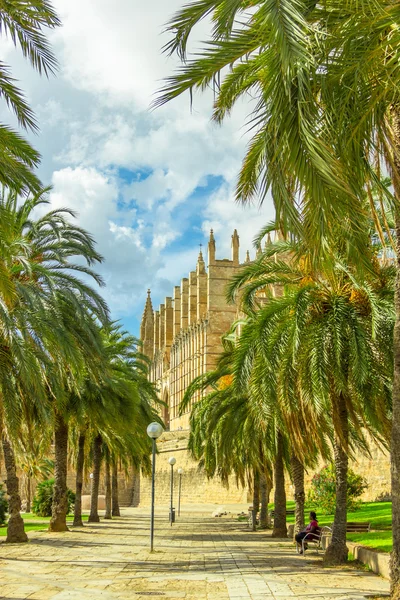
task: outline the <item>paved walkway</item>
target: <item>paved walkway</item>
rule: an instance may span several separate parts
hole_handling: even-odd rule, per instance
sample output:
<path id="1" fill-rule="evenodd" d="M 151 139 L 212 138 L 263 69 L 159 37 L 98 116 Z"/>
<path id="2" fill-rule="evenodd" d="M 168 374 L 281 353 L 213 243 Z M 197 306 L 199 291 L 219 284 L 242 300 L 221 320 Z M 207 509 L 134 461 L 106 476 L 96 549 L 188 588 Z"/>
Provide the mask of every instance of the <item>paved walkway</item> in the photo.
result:
<path id="1" fill-rule="evenodd" d="M 124 509 L 122 518 L 71 531 L 65 534 L 31 533 L 29 545 L 12 545 L 0 544 L 0 599 L 35 600 L 113 600 L 164 596 L 168 599 L 203 600 L 324 599 L 348 600 L 358 599 L 388 591 L 388 582 L 373 574 L 348 568 L 332 569 L 323 568 L 320 560 L 313 551 L 305 559 L 294 554 L 293 546 L 288 542 L 273 541 L 263 532 L 252 533 L 247 530 L 246 525 L 227 518 L 213 519 L 206 517 L 185 516 L 171 527 L 164 516 L 156 518 L 156 552 L 149 554 L 149 517 L 137 509 Z"/>

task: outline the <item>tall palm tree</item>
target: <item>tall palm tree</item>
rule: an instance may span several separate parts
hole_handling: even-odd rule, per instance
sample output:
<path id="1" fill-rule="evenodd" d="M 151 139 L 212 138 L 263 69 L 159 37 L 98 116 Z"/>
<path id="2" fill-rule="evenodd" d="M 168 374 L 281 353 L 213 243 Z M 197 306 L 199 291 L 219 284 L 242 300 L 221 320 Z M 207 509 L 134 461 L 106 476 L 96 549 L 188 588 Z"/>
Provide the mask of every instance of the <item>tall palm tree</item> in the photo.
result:
<path id="1" fill-rule="evenodd" d="M 54 9 L 48 0 L 39 0 L 23 2 L 9 0 L 2 4 L 0 15 L 0 31 L 13 41 L 15 47 L 19 47 L 25 57 L 36 71 L 47 76 L 56 72 L 57 63 L 45 35 L 45 29 L 53 29 L 59 26 L 60 22 Z M 0 183 L 20 191 L 39 190 L 40 186 L 38 178 L 31 170 L 39 164 L 40 156 L 25 139 L 7 125 L 0 123 Z M 19 125 L 26 130 L 37 131 L 38 127 L 33 112 L 11 74 L 10 66 L 1 61 L 0 66 L 0 87 L 1 95 L 7 104 L 15 114 Z"/>
<path id="2" fill-rule="evenodd" d="M 64 387 L 67 364 L 70 373 L 77 372 L 82 365 L 84 351 L 89 355 L 94 342 L 77 335 L 90 327 L 87 310 L 101 320 L 107 319 L 107 308 L 102 297 L 73 273 L 85 274 L 101 284 L 101 279 L 91 270 L 91 265 L 102 260 L 94 248 L 93 239 L 84 231 L 69 223 L 68 217 L 73 215 L 72 211 L 56 210 L 35 218 L 34 211 L 47 202 L 45 189 L 20 203 L 16 192 L 3 191 L 0 197 L 0 246 L 2 250 L 0 260 L 0 343 L 1 349 L 0 372 L 0 393 L 3 437 L 2 441 L 5 454 L 7 474 L 7 489 L 10 499 L 10 515 L 7 538 L 9 542 L 26 540 L 20 515 L 20 499 L 11 438 L 19 431 L 25 407 L 29 404 L 38 417 L 46 423 L 55 397 L 60 403 L 65 396 Z M 86 259 L 87 265 L 72 262 L 75 256 Z"/>
<path id="3" fill-rule="evenodd" d="M 282 242 L 270 245 L 258 260 L 244 268 L 232 282 L 230 295 L 241 294 L 243 305 L 248 313 L 248 320 L 241 333 L 238 357 L 235 367 L 235 380 L 239 386 L 259 387 L 262 394 L 263 384 L 259 377 L 266 363 L 275 375 L 274 385 L 283 416 L 297 407 L 300 419 L 285 419 L 285 424 L 293 443 L 299 436 L 292 435 L 300 425 L 308 444 L 312 444 L 312 422 L 322 427 L 327 414 L 331 415 L 334 433 L 334 450 L 337 479 L 337 500 L 332 542 L 324 557 L 331 562 L 341 562 L 347 559 L 346 534 L 346 518 L 348 458 L 355 444 L 367 447 L 362 428 L 366 428 L 381 441 L 388 440 L 390 428 L 391 400 L 391 345 L 393 321 L 392 288 L 386 284 L 393 276 L 393 267 L 375 263 L 375 276 L 367 280 L 359 278 L 338 258 L 335 268 L 330 267 L 325 271 L 315 271 L 309 259 L 295 242 Z M 277 285 L 284 291 L 282 295 L 273 295 Z M 307 410 L 308 416 L 302 419 L 302 410 Z M 267 298 L 258 299 L 260 293 Z M 296 456 L 302 456 L 298 448 Z"/>

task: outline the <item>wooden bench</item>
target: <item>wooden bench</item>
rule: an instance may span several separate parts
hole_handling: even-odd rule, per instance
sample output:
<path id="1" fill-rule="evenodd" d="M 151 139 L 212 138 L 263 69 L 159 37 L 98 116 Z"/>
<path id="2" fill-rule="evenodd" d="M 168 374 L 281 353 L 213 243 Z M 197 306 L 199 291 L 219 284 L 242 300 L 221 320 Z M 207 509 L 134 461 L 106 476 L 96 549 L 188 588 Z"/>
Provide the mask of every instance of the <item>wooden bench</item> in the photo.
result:
<path id="1" fill-rule="evenodd" d="M 286 510 L 286 516 L 290 515 L 294 516 L 295 514 L 295 509 L 290 509 Z M 275 512 L 273 509 L 270 513 L 271 518 L 274 518 Z"/>
<path id="2" fill-rule="evenodd" d="M 369 522 L 348 522 L 346 525 L 346 533 L 365 533 L 370 531 L 371 525 Z"/>

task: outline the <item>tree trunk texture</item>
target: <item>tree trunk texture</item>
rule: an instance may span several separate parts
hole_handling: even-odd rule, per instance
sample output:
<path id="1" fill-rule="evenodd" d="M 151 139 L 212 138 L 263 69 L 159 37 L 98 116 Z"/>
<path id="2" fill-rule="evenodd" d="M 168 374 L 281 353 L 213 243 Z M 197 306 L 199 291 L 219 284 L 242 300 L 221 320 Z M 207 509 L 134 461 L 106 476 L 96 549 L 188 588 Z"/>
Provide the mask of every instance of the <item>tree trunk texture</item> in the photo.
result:
<path id="1" fill-rule="evenodd" d="M 260 503 L 260 483 L 259 476 L 258 472 L 254 471 L 253 476 L 253 500 L 252 517 L 251 530 L 256 532 L 257 526 L 257 515 L 259 511 Z"/>
<path id="2" fill-rule="evenodd" d="M 283 441 L 282 436 L 279 432 L 277 442 L 277 452 L 275 460 L 274 477 L 274 522 L 273 526 L 272 537 L 277 538 L 287 538 L 286 515 L 286 502 L 285 481 L 284 472 L 283 449 Z"/>
<path id="3" fill-rule="evenodd" d="M 99 522 L 100 520 L 98 512 L 98 499 L 100 480 L 101 467 L 102 455 L 102 438 L 99 433 L 94 439 L 93 450 L 93 474 L 91 496 L 91 508 L 89 517 L 88 522 Z"/>
<path id="4" fill-rule="evenodd" d="M 393 550 L 391 554 L 391 591 L 393 599 L 400 600 L 400 208 L 395 211 L 396 245 L 396 267 L 395 300 L 394 350 L 394 374 L 392 398 L 393 403 L 392 416 L 391 459 L 392 524 L 393 540 Z M 400 106 L 392 108 L 394 142 L 394 167 L 392 175 L 392 181 L 397 202 L 400 202 Z"/>
<path id="5" fill-rule="evenodd" d="M 120 517 L 120 512 L 118 492 L 118 469 L 117 464 L 115 461 L 112 466 L 112 517 Z"/>
<path id="6" fill-rule="evenodd" d="M 111 493 L 112 495 L 111 486 L 111 477 L 110 462 L 107 456 L 105 463 L 105 514 L 104 519 L 112 519 L 112 500 Z"/>
<path id="7" fill-rule="evenodd" d="M 26 513 L 30 513 L 31 511 L 31 502 L 32 488 L 32 484 L 31 477 L 28 476 L 27 479 L 27 484 L 26 489 L 27 493 L 26 506 Z"/>
<path id="8" fill-rule="evenodd" d="M 54 481 L 52 511 L 52 516 L 49 525 L 49 532 L 61 532 L 68 531 L 66 520 L 68 509 L 67 489 L 68 431 L 68 426 L 65 420 L 58 412 L 55 419 L 55 433 L 54 437 L 55 447 L 55 458 Z"/>
<path id="9" fill-rule="evenodd" d="M 261 472 L 260 477 L 260 496 L 261 500 L 260 519 L 260 529 L 269 529 L 271 526 L 268 510 L 269 500 L 272 487 L 265 474 Z"/>
<path id="10" fill-rule="evenodd" d="M 304 515 L 305 501 L 304 474 L 305 474 L 304 465 L 293 452 L 291 455 L 291 466 L 294 489 L 295 507 L 295 520 L 294 535 L 295 535 L 304 529 L 305 523 Z"/>
<path id="11" fill-rule="evenodd" d="M 19 491 L 19 481 L 17 475 L 14 451 L 8 438 L 4 432 L 2 438 L 3 455 L 7 478 L 6 483 L 9 508 L 8 506 L 9 517 L 7 529 L 7 533 L 6 542 L 11 543 L 18 543 L 27 542 L 28 538 L 24 529 L 24 522 L 20 514 L 21 508 L 21 499 Z"/>
<path id="12" fill-rule="evenodd" d="M 86 437 L 85 433 L 80 433 L 78 441 L 78 451 L 76 469 L 76 491 L 74 509 L 74 517 L 73 526 L 78 527 L 83 527 L 82 514 L 82 498 L 83 480 L 83 476 L 85 453 L 84 455 L 85 441 Z"/>
<path id="13" fill-rule="evenodd" d="M 324 562 L 333 565 L 341 564 L 347 561 L 348 555 L 348 549 L 346 543 L 347 509 L 347 486 L 348 464 L 348 438 L 349 434 L 348 425 L 348 413 L 344 396 L 341 394 L 333 400 L 333 421 L 335 428 L 334 450 L 336 477 L 336 506 L 332 534 L 332 540 L 326 551 L 324 558 Z"/>

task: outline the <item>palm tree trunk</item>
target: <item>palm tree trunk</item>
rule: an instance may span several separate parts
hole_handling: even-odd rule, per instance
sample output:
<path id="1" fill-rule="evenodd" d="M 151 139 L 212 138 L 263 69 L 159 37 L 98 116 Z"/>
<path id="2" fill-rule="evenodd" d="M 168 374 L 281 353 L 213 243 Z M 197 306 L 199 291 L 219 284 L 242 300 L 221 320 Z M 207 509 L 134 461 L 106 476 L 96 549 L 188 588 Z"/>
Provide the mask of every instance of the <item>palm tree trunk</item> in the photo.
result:
<path id="1" fill-rule="evenodd" d="M 68 530 L 66 519 L 68 509 L 67 488 L 67 464 L 68 442 L 68 425 L 62 415 L 56 412 L 55 421 L 55 433 L 54 437 L 55 447 L 55 460 L 54 481 L 52 511 L 52 516 L 49 525 L 49 532 L 63 532 Z"/>
<path id="2" fill-rule="evenodd" d="M 99 433 L 94 439 L 93 450 L 93 474 L 91 496 L 91 508 L 89 517 L 88 522 L 99 522 L 100 520 L 98 512 L 98 499 L 100 479 L 101 468 L 102 452 L 102 438 Z"/>
<path id="3" fill-rule="evenodd" d="M 348 424 L 348 413 L 345 399 L 342 393 L 332 401 L 333 409 L 333 421 L 335 428 L 334 453 L 335 460 L 336 482 L 336 506 L 332 534 L 332 540 L 326 551 L 324 558 L 325 562 L 331 564 L 341 564 L 347 561 L 348 553 L 346 542 L 347 512 L 347 486 L 348 464 L 348 439 L 349 435 Z"/>
<path id="4" fill-rule="evenodd" d="M 273 526 L 272 537 L 283 538 L 287 538 L 286 515 L 286 502 L 285 481 L 284 472 L 283 449 L 283 439 L 281 433 L 278 433 L 277 442 L 277 451 L 275 460 L 274 477 L 274 485 L 275 489 L 274 496 L 274 522 Z"/>
<path id="5" fill-rule="evenodd" d="M 31 477 L 29 476 L 27 476 L 27 485 L 26 489 L 27 493 L 26 508 L 26 513 L 30 513 L 31 511 L 31 488 L 32 484 Z"/>
<path id="6" fill-rule="evenodd" d="M 78 443 L 78 451 L 76 469 L 76 489 L 74 509 L 74 517 L 73 526 L 78 527 L 83 527 L 82 514 L 82 499 L 83 477 L 84 464 L 85 456 L 84 451 L 85 445 L 85 441 L 86 435 L 82 431 L 79 436 Z"/>
<path id="7" fill-rule="evenodd" d="M 118 469 L 117 464 L 115 461 L 112 466 L 112 516 L 120 517 L 120 512 L 118 492 Z"/>
<path id="8" fill-rule="evenodd" d="M 252 522 L 251 527 L 252 531 L 256 531 L 257 521 L 257 515 L 259 511 L 260 499 L 260 487 L 259 476 L 258 472 L 254 469 L 253 476 L 253 499 L 252 518 Z"/>
<path id="9" fill-rule="evenodd" d="M 260 475 L 260 496 L 261 500 L 260 519 L 260 529 L 266 529 L 270 528 L 270 522 L 268 512 L 268 508 L 270 495 L 272 487 L 265 474 L 263 471 Z"/>
<path id="10" fill-rule="evenodd" d="M 393 405 L 392 414 L 391 459 L 391 480 L 393 548 L 391 555 L 391 587 L 392 599 L 400 600 L 400 211 L 397 207 L 395 211 L 396 245 L 396 268 L 395 301 L 394 352 L 394 374 L 392 398 Z M 400 108 L 396 106 L 392 109 L 394 145 L 394 171 L 392 178 L 396 200 L 400 203 Z"/>
<path id="11" fill-rule="evenodd" d="M 111 480 L 110 461 L 108 456 L 106 457 L 105 466 L 105 514 L 104 519 L 112 519 L 112 510 L 111 487 Z"/>
<path id="12" fill-rule="evenodd" d="M 27 542 L 28 538 L 24 529 L 24 522 L 20 514 L 21 508 L 21 499 L 19 491 L 19 481 L 17 475 L 14 452 L 11 444 L 6 434 L 2 434 L 2 445 L 7 478 L 6 482 L 8 498 L 8 507 L 9 517 L 7 529 L 7 535 L 6 542 L 13 543 L 18 543 Z"/>
<path id="13" fill-rule="evenodd" d="M 295 508 L 295 522 L 294 533 L 295 535 L 304 529 L 304 513 L 305 501 L 304 478 L 304 467 L 302 463 L 293 452 L 291 455 L 291 463 L 292 477 L 294 486 Z"/>

